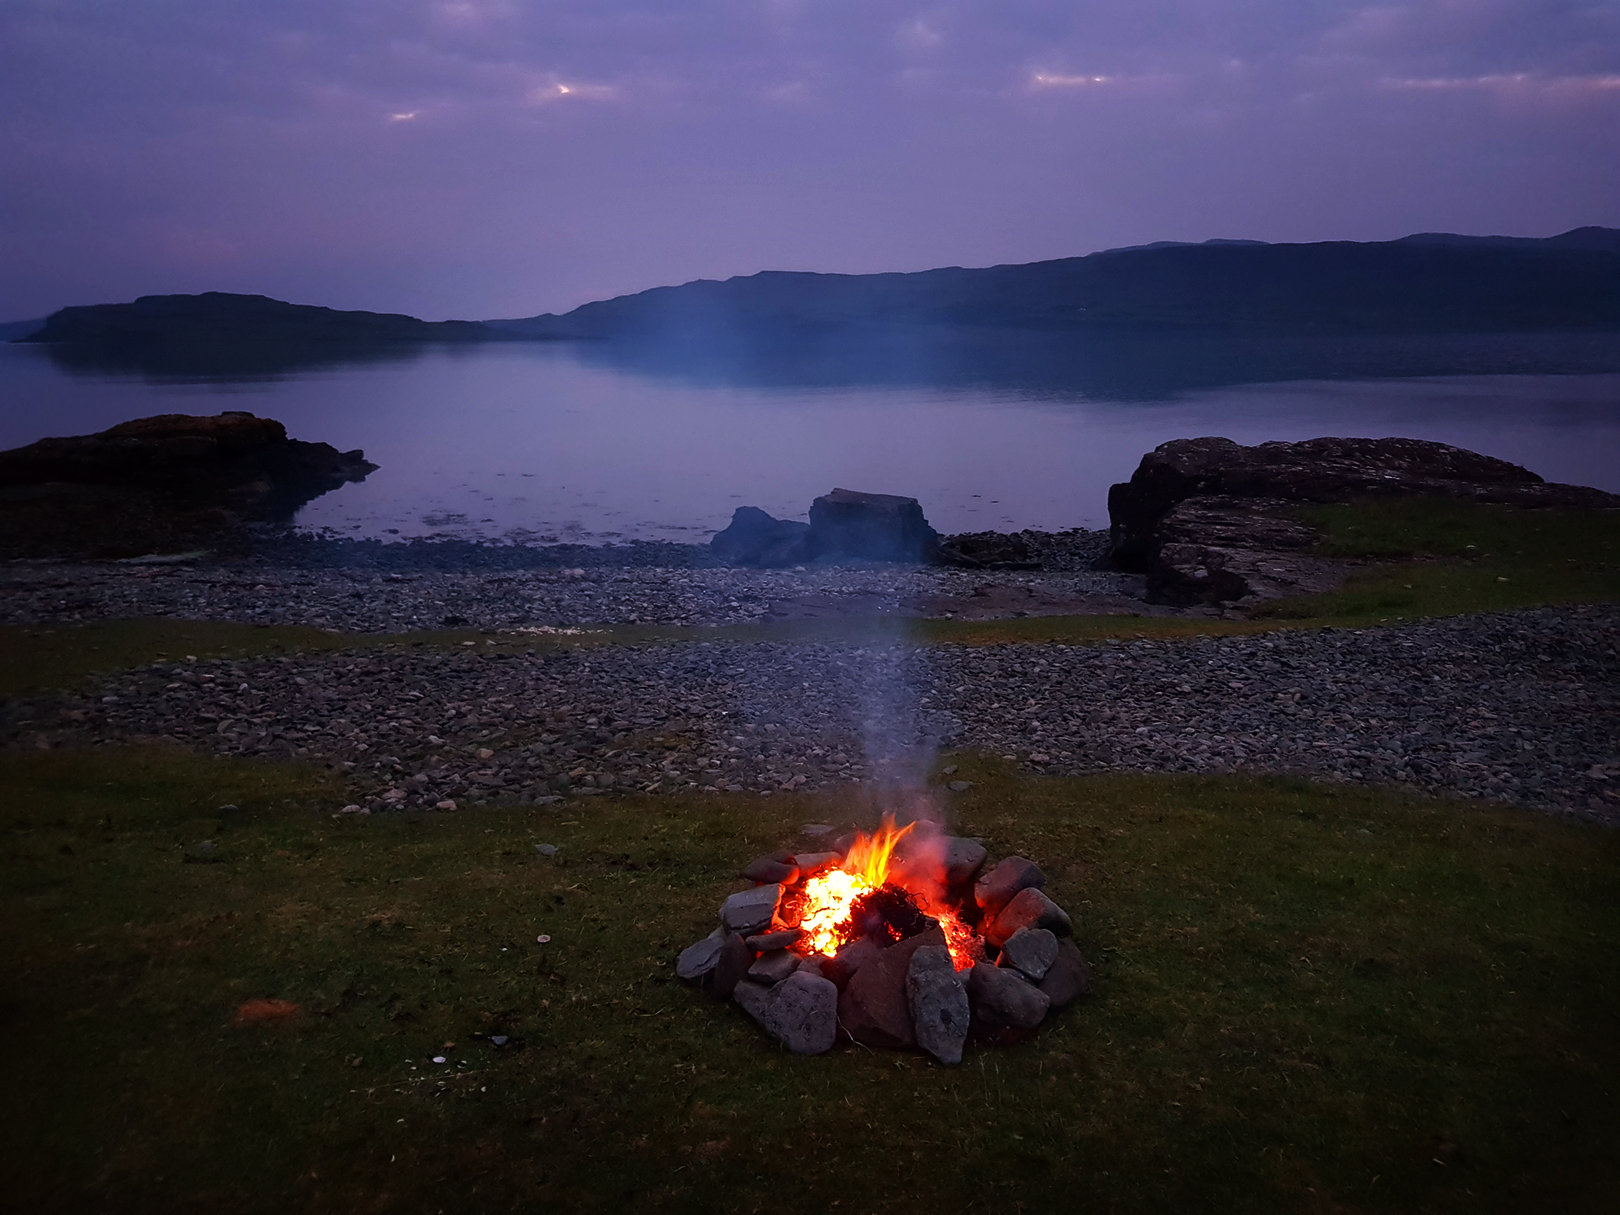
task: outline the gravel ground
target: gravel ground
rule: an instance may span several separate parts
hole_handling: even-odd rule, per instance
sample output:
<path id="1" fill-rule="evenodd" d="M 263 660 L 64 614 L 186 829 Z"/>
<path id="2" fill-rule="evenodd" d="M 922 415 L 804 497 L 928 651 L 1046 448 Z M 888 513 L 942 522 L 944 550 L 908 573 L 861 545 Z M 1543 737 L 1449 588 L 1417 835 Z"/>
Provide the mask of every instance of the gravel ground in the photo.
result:
<path id="1" fill-rule="evenodd" d="M 822 566 L 785 570 L 730 569 L 713 565 L 704 546 L 632 545 L 593 549 L 582 546 L 372 545 L 355 542 L 310 542 L 291 551 L 310 559 L 297 565 L 263 560 L 185 564 L 12 562 L 0 567 L 0 623 L 77 623 L 142 615 L 309 625 L 346 632 L 398 632 L 446 627 L 499 628 L 593 624 L 719 625 L 794 615 L 897 612 L 911 599 L 969 595 L 989 577 L 1000 587 L 1038 589 L 1045 598 L 1132 593 L 1141 579 L 1091 568 L 1106 548 L 1105 532 L 1077 532 L 1042 536 L 1042 570 L 986 572 L 885 564 Z M 440 569 L 446 548 L 483 553 L 482 559 L 546 564 Z M 372 559 L 393 548 L 386 569 Z M 669 563 L 644 565 L 649 552 Z"/>
<path id="2" fill-rule="evenodd" d="M 670 792 L 702 786 L 761 792 L 835 787 L 853 781 L 921 779 L 936 746 L 981 748 L 1037 771 L 1296 772 L 1499 800 L 1611 823 L 1620 822 L 1620 607 L 1605 605 L 1532 610 L 1354 631 L 1316 630 L 1188 641 L 992 647 L 689 642 L 502 655 L 472 645 L 450 654 L 397 645 L 355 653 L 163 664 L 115 677 L 91 694 L 8 703 L 2 713 L 7 746 L 51 746 L 107 740 L 168 738 L 226 753 L 308 756 L 350 769 L 367 789 L 370 810 L 593 795 L 620 788 Z M 606 602 L 608 590 L 638 602 L 699 604 L 703 587 L 745 585 L 684 583 L 669 572 L 586 587 L 555 581 L 515 583 L 511 600 L 554 593 L 600 612 L 557 619 L 620 619 L 652 610 Z M 153 575 L 147 586 L 174 594 L 175 614 L 227 616 L 232 604 L 254 620 L 268 591 L 203 570 Z M 104 585 L 55 592 L 84 597 L 83 616 L 129 614 L 128 585 L 116 577 Z M 337 612 L 303 583 L 279 586 L 272 600 L 285 611 Z M 402 588 L 439 612 L 453 604 L 422 577 Z M 396 621 L 409 610 L 394 600 L 345 610 Z M 873 575 L 894 580 L 948 572 L 887 570 Z M 841 586 L 860 584 L 865 572 L 841 571 Z M 741 595 L 733 592 L 724 609 L 740 620 Z M 750 574 L 756 588 L 777 575 Z"/>

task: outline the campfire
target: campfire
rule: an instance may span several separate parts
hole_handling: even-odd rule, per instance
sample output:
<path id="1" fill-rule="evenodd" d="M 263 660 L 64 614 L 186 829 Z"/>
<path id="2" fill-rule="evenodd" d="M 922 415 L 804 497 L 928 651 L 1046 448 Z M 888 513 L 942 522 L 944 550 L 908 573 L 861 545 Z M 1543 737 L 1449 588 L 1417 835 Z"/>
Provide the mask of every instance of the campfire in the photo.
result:
<path id="1" fill-rule="evenodd" d="M 677 975 L 737 1003 L 792 1052 L 818 1055 L 842 1039 L 876 1047 L 924 1049 L 945 1064 L 958 1063 L 968 1038 L 992 1042 L 1014 1040 L 1032 1033 L 1051 1009 L 1065 1005 L 1087 990 L 1087 964 L 1073 943 L 1071 918 L 1044 893 L 1045 875 L 1033 861 L 1013 855 L 988 868 L 986 850 L 977 841 L 948 835 L 926 821 L 899 826 L 888 817 L 874 834 L 857 833 L 824 852 L 778 853 L 756 859 L 741 870 L 755 885 L 726 899 L 720 910 L 721 927 L 679 955 Z"/>

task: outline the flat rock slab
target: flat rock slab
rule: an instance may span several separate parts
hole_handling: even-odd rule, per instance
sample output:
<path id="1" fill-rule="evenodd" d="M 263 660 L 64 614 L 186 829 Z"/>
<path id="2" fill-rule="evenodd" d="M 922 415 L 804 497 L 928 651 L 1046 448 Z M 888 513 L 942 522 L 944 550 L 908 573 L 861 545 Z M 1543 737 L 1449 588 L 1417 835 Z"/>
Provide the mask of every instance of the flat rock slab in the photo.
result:
<path id="1" fill-rule="evenodd" d="M 725 936 L 725 930 L 719 927 L 707 937 L 682 951 L 677 960 L 676 972 L 678 978 L 688 981 L 698 981 L 712 973 L 719 959 Z"/>
<path id="2" fill-rule="evenodd" d="M 798 880 L 799 870 L 790 853 L 779 853 L 757 858 L 742 869 L 741 875 L 749 880 L 766 884 L 789 885 Z"/>
<path id="3" fill-rule="evenodd" d="M 951 1066 L 960 1063 L 971 1020 L 969 1001 L 965 985 L 956 971 L 948 949 L 938 945 L 926 945 L 914 950 L 907 972 L 906 991 L 916 1043 L 941 1062 Z"/>
<path id="4" fill-rule="evenodd" d="M 770 984 L 774 984 L 782 981 L 798 970 L 799 956 L 784 949 L 775 949 L 762 954 L 749 968 L 747 976 L 750 980 Z"/>
<path id="5" fill-rule="evenodd" d="M 832 868 L 836 868 L 843 860 L 843 854 L 836 852 L 825 851 L 797 853 L 793 859 L 802 877 L 814 876 Z"/>
<path id="6" fill-rule="evenodd" d="M 735 995 L 737 1002 L 775 1038 L 794 1054 L 813 1055 L 826 1052 L 835 1042 L 838 1016 L 838 992 L 830 981 L 805 971 L 798 971 L 770 989 L 750 981 L 739 983 Z"/>
<path id="7" fill-rule="evenodd" d="M 745 938 L 749 948 L 757 952 L 787 948 L 799 940 L 804 934 L 802 928 L 792 927 Z"/>
<path id="8" fill-rule="evenodd" d="M 1011 935 L 1003 946 L 999 965 L 1012 967 L 1032 981 L 1039 982 L 1048 972 L 1058 956 L 1058 938 L 1049 929 L 1024 927 Z"/>
<path id="9" fill-rule="evenodd" d="M 726 899 L 720 910 L 720 917 L 723 924 L 733 931 L 747 935 L 759 933 L 770 925 L 781 891 L 781 885 L 772 884 L 760 886 L 734 894 Z"/>
<path id="10" fill-rule="evenodd" d="M 1049 997 L 1014 971 L 982 963 L 973 966 L 968 982 L 968 989 L 974 1016 L 988 1024 L 1018 1029 L 1032 1029 L 1040 1023 L 1051 1005 Z"/>

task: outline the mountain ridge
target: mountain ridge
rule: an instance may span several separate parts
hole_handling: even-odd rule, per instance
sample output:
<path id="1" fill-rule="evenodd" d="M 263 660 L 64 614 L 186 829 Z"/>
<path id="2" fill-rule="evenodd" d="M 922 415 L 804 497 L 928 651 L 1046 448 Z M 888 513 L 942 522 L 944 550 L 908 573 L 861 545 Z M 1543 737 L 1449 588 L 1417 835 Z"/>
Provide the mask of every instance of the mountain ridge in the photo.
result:
<path id="1" fill-rule="evenodd" d="M 771 270 L 724 280 L 701 279 L 585 304 L 566 313 L 484 322 L 516 337 L 686 339 L 722 329 L 750 332 L 790 329 L 821 331 L 876 325 L 930 325 L 1047 328 L 1241 329 L 1266 331 L 1393 332 L 1620 328 L 1620 230 L 1586 226 L 1550 238 L 1480 237 L 1426 232 L 1387 242 L 1321 242 L 1294 244 L 1222 240 L 1199 243 L 1162 242 L 1040 262 L 861 275 Z"/>

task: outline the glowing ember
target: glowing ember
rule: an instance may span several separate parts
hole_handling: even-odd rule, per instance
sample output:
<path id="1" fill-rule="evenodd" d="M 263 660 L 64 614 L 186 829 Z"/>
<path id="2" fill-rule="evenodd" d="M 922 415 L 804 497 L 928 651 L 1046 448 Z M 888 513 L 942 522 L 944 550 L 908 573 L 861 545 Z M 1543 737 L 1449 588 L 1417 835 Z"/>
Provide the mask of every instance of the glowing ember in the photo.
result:
<path id="1" fill-rule="evenodd" d="M 944 932 L 954 967 L 957 971 L 969 970 L 976 962 L 986 960 L 983 940 L 979 937 L 974 929 L 965 923 L 952 911 L 934 912 L 934 914 Z"/>
<path id="2" fill-rule="evenodd" d="M 830 956 L 862 934 L 853 914 L 861 897 L 880 890 L 887 884 L 890 862 L 896 844 L 913 829 L 911 824 L 899 829 L 888 815 L 876 835 L 858 834 L 841 868 L 808 879 L 804 886 L 804 897 L 798 926 L 805 934 L 795 948 L 804 953 Z M 927 909 L 941 923 L 956 970 L 970 968 L 984 949 L 974 930 L 949 909 Z"/>

